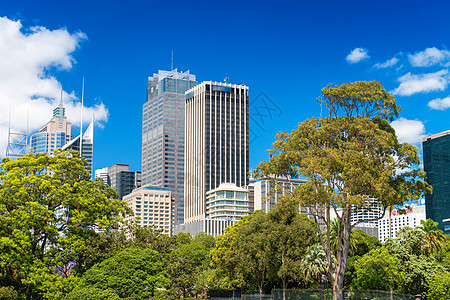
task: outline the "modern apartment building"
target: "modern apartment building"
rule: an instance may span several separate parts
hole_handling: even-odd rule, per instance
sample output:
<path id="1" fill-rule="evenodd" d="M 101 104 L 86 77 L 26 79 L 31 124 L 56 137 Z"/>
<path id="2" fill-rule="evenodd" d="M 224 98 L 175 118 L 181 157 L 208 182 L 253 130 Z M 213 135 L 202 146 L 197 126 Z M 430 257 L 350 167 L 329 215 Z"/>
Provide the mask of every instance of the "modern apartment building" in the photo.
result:
<path id="1" fill-rule="evenodd" d="M 160 71 L 148 79 L 148 97 L 146 102 L 143 106 L 142 125 L 142 184 L 146 185 L 150 184 L 164 187 L 170 190 L 174 199 L 175 224 L 182 224 L 184 220 L 184 170 L 185 124 L 185 92 L 197 84 L 196 77 L 188 71 L 179 73 L 176 69 L 172 71 Z"/>
<path id="2" fill-rule="evenodd" d="M 126 218 L 126 221 L 133 217 L 139 226 L 151 226 L 162 231 L 163 234 L 172 235 L 172 229 L 173 225 L 172 222 L 173 218 L 172 211 L 173 200 L 171 196 L 171 192 L 170 189 L 153 186 L 145 186 L 135 190 L 130 194 L 126 195 L 123 199 L 134 212 L 134 216 Z"/>
<path id="3" fill-rule="evenodd" d="M 184 188 L 185 204 L 184 210 L 185 214 L 185 223 L 190 223 L 202 220 L 206 217 L 206 204 L 207 192 L 216 188 L 222 183 L 233 183 L 239 187 L 248 186 L 249 156 L 249 104 L 248 87 L 243 85 L 206 81 L 186 91 L 186 131 L 185 184 Z"/>
<path id="4" fill-rule="evenodd" d="M 415 206 L 410 209 L 405 209 L 405 213 L 401 213 L 397 208 L 393 210 L 390 219 L 387 211 L 386 214 L 383 218 L 378 220 L 378 239 L 382 242 L 390 236 L 393 238 L 397 238 L 396 233 L 401 229 L 408 226 L 409 227 L 414 228 L 421 225 L 420 221 L 426 219 L 426 209 L 424 205 L 419 206 Z"/>
<path id="5" fill-rule="evenodd" d="M 46 153 L 51 154 L 55 149 L 64 147 L 63 146 L 71 140 L 71 123 L 67 121 L 67 117 L 65 115 L 65 109 L 61 100 L 57 108 L 53 109 L 53 116 L 51 120 L 41 127 L 38 133 L 33 134 L 30 138 L 31 153 Z"/>
<path id="6" fill-rule="evenodd" d="M 235 221 L 235 222 L 240 220 L 244 217 L 249 215 L 249 204 L 248 195 L 249 193 L 247 189 L 238 187 L 234 184 L 226 183 L 222 183 L 217 188 L 207 192 L 206 207 L 206 219 L 219 219 Z"/>
<path id="7" fill-rule="evenodd" d="M 424 170 L 426 173 L 426 180 L 433 188 L 433 194 L 425 194 L 426 218 L 429 218 L 438 223 L 438 228 L 448 234 L 450 234 L 450 227 L 445 220 L 450 219 L 450 182 L 449 178 L 450 174 L 450 130 L 422 138 L 423 148 L 423 156 Z"/>

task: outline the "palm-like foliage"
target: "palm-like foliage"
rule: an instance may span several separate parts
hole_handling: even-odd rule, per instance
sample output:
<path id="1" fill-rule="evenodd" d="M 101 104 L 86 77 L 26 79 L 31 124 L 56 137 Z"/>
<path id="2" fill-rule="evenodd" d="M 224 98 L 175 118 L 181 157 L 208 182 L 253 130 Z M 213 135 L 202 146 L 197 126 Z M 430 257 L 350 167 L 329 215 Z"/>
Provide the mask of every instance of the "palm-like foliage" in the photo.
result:
<path id="1" fill-rule="evenodd" d="M 328 266 L 326 254 L 322 246 L 318 244 L 314 244 L 316 245 L 311 246 L 309 250 L 303 260 L 301 264 L 307 279 L 314 277 L 318 278 L 322 274 L 327 273 Z"/>
<path id="2" fill-rule="evenodd" d="M 442 231 L 437 228 L 438 223 L 430 219 L 426 219 L 428 220 L 421 220 L 421 226 L 419 228 L 424 232 L 431 252 L 440 252 L 442 249 L 442 247 L 446 238 Z"/>
<path id="3" fill-rule="evenodd" d="M 332 221 L 331 220 L 330 229 L 330 247 L 332 251 L 333 254 L 336 255 L 338 242 L 338 234 L 339 228 L 340 226 L 339 221 L 337 218 Z M 349 254 L 352 256 L 354 253 L 356 249 L 356 242 L 353 236 L 352 231 L 351 235 L 350 244 Z M 341 240 L 341 249 L 343 244 Z"/>

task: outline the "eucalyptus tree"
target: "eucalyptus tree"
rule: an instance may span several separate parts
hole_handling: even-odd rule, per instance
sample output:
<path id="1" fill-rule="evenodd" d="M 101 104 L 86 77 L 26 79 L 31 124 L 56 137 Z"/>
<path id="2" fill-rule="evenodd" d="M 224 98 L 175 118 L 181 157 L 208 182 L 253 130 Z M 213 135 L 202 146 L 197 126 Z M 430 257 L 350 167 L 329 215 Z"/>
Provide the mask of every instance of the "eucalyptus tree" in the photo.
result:
<path id="1" fill-rule="evenodd" d="M 320 240 L 327 256 L 328 272 L 332 282 L 334 299 L 342 299 L 344 277 L 350 246 L 351 232 L 359 223 L 377 220 L 375 219 L 351 222 L 352 213 L 356 209 L 370 210 L 369 196 L 375 197 L 384 210 L 391 205 L 401 205 L 407 200 L 416 200 L 430 189 L 423 179 L 425 174 L 418 166 L 420 162 L 417 147 L 409 144 L 399 142 L 389 122 L 398 117 L 399 109 L 394 98 L 376 81 L 367 82 L 362 81 L 339 85 L 331 84 L 321 90 L 323 95 L 318 100 L 325 111 L 325 116 L 311 118 L 299 123 L 298 128 L 289 133 L 279 132 L 270 152 L 270 159 L 261 163 L 254 172 L 255 177 L 280 175 L 289 178 L 307 178 L 306 183 L 295 187 L 290 196 L 300 201 L 301 205 L 310 207 L 310 213 L 315 218 Z M 336 264 L 332 264 L 331 236 L 331 211 L 336 214 L 339 225 L 337 236 Z M 320 223 L 324 223 L 325 235 L 320 234 Z"/>

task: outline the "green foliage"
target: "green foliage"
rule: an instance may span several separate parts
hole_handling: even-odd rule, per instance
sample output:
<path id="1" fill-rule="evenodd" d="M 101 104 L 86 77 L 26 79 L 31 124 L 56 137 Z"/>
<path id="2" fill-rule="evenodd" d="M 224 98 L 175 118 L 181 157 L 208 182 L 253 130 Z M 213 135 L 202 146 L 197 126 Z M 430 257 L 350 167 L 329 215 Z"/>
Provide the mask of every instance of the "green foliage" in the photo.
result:
<path id="1" fill-rule="evenodd" d="M 4 286 L 0 287 L 0 300 L 15 300 L 19 298 L 19 296 L 16 290 L 11 286 Z"/>
<path id="2" fill-rule="evenodd" d="M 425 220 L 421 220 L 421 226 L 419 228 L 425 233 L 426 237 L 430 250 L 430 252 L 432 252 L 436 253 L 441 252 L 443 246 L 446 239 L 446 237 L 443 233 L 442 231 L 437 228 L 438 223 L 433 221 L 432 219 L 429 219 Z"/>
<path id="3" fill-rule="evenodd" d="M 396 256 L 389 254 L 388 250 L 384 248 L 379 248 L 370 251 L 355 262 L 356 278 L 353 283 L 358 289 L 377 290 L 384 290 L 388 291 L 393 290 L 397 290 L 401 287 L 404 280 L 404 275 L 400 270 L 400 262 Z"/>
<path id="4" fill-rule="evenodd" d="M 429 284 L 429 289 L 427 295 L 427 299 L 432 300 L 443 300 L 448 299 L 448 298 L 450 294 L 450 275 L 449 271 L 444 273 L 436 276 Z"/>
<path id="5" fill-rule="evenodd" d="M 88 270 L 82 279 L 82 283 L 69 295 L 69 299 L 72 297 L 80 297 L 83 295 L 94 292 L 98 289 L 103 290 L 108 293 L 108 298 L 115 294 L 120 298 L 141 299 L 147 299 L 155 294 L 156 289 L 161 288 L 167 288 L 170 283 L 170 278 L 164 270 L 164 264 L 159 253 L 150 249 L 137 249 L 129 248 L 104 261 Z"/>
<path id="6" fill-rule="evenodd" d="M 215 244 L 215 240 L 212 236 L 202 233 L 198 233 L 193 240 L 189 235 L 182 234 L 173 238 L 178 242 L 173 251 L 169 254 L 167 272 L 171 276 L 170 295 L 175 299 L 190 297 L 195 297 L 198 295 L 206 293 L 210 281 L 209 278 L 212 274 L 210 267 L 210 252 Z"/>
<path id="7" fill-rule="evenodd" d="M 301 262 L 303 270 L 307 279 L 313 277 L 319 279 L 320 275 L 327 273 L 328 267 L 327 257 L 325 252 L 322 246 L 318 244 L 314 244 L 316 245 L 311 246 L 309 250 L 306 255 Z"/>
<path id="8" fill-rule="evenodd" d="M 351 213 L 354 208 L 367 209 L 368 195 L 375 196 L 383 207 L 402 203 L 407 200 L 415 200 L 431 189 L 423 180 L 425 173 L 418 168 L 420 161 L 417 148 L 412 145 L 398 142 L 394 129 L 390 126 L 389 121 L 398 116 L 399 108 L 395 103 L 395 99 L 377 81 L 348 83 L 339 86 L 332 84 L 322 90 L 323 97 L 319 99 L 328 112 L 326 117 L 308 119 L 302 122 L 291 133 L 279 132 L 270 152 L 271 156 L 269 161 L 260 163 L 254 174 L 255 178 L 278 175 L 289 177 L 302 177 L 307 178 L 306 184 L 295 187 L 291 197 L 300 201 L 302 206 L 310 206 L 317 221 L 324 222 L 327 228 L 325 238 L 320 235 L 322 245 L 327 255 L 328 269 L 336 294 L 340 294 L 343 283 L 343 278 L 351 245 L 351 231 L 358 224 L 351 224 Z M 336 252 L 336 266 L 332 265 L 330 210 L 342 208 L 342 214 L 338 216 L 338 225 Z M 313 209 L 319 207 L 325 207 L 325 212 Z"/>
<path id="9" fill-rule="evenodd" d="M 213 264 L 216 269 L 216 276 L 222 280 L 221 287 L 229 289 L 241 288 L 246 289 L 258 288 L 261 294 L 265 288 L 270 289 L 266 284 L 281 281 L 282 286 L 285 290 L 288 283 L 304 279 L 300 262 L 306 253 L 308 246 L 317 242 L 314 224 L 304 216 L 297 213 L 298 203 L 289 199 L 281 199 L 275 208 L 268 214 L 258 210 L 251 216 L 243 219 L 227 230 L 225 235 L 218 237 L 215 248 L 211 252 Z"/>
<path id="10" fill-rule="evenodd" d="M 385 242 L 385 246 L 391 254 L 395 255 L 400 260 L 400 271 L 405 275 L 405 280 L 402 289 L 404 293 L 411 294 L 420 294 L 425 295 L 429 284 L 435 276 L 445 271 L 445 270 L 436 260 L 434 256 L 430 255 L 430 248 L 425 234 L 421 229 L 417 228 L 413 229 L 409 227 L 406 227 L 397 232 L 397 238 L 388 240 Z"/>
<path id="11" fill-rule="evenodd" d="M 110 188 L 100 181 L 92 181 L 86 169 L 86 161 L 75 152 L 62 152 L 57 150 L 52 157 L 45 154 L 30 154 L 15 160 L 3 159 L 0 168 L 0 282 L 5 285 L 12 285 L 20 295 L 52 298 L 51 294 L 57 292 L 52 288 L 59 285 L 53 283 L 62 281 L 58 276 L 67 277 L 85 269 L 83 265 L 88 264 L 77 251 L 86 245 L 85 241 L 94 235 L 93 227 L 109 230 L 119 227 L 120 215 L 125 213 L 125 203 L 110 198 L 117 194 Z"/>

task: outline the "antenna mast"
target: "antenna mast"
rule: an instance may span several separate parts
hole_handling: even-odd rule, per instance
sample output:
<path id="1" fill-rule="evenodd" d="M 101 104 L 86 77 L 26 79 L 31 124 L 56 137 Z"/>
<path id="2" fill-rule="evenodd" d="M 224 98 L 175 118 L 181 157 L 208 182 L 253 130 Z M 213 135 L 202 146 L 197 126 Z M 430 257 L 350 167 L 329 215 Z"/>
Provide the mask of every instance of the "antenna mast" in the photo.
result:
<path id="1" fill-rule="evenodd" d="M 6 157 L 12 158 L 13 157 L 20 157 L 25 155 L 27 150 L 27 147 L 28 135 L 23 133 L 19 133 L 11 132 L 11 106 L 10 109 L 9 117 L 8 136 L 8 144 L 6 150 Z"/>
<path id="2" fill-rule="evenodd" d="M 84 94 L 84 77 L 83 75 L 82 84 L 82 90 L 81 105 L 81 109 L 80 126 L 80 157 L 82 154 L 82 146 L 83 134 L 82 130 L 83 126 L 83 112 Z"/>
<path id="3" fill-rule="evenodd" d="M 171 72 L 173 69 L 173 51 L 172 49 L 171 62 Z"/>

